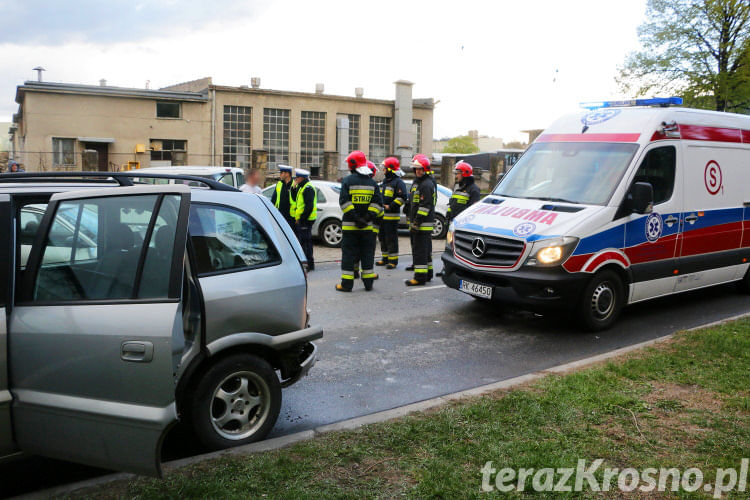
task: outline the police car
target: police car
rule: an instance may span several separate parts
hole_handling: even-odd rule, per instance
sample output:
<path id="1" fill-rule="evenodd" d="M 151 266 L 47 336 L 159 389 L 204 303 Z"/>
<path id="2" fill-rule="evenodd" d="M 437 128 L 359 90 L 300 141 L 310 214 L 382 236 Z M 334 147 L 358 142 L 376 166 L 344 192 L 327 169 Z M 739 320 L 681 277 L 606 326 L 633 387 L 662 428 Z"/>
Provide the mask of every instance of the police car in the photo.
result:
<path id="1" fill-rule="evenodd" d="M 625 305 L 661 296 L 736 281 L 744 292 L 750 287 L 750 116 L 675 107 L 683 102 L 679 97 L 593 103 L 585 110 L 561 118 L 541 134 L 489 196 L 461 214 L 448 230 L 443 281 L 449 286 L 487 301 L 507 302 L 533 309 L 563 307 L 574 311 L 588 330 L 609 328 Z"/>

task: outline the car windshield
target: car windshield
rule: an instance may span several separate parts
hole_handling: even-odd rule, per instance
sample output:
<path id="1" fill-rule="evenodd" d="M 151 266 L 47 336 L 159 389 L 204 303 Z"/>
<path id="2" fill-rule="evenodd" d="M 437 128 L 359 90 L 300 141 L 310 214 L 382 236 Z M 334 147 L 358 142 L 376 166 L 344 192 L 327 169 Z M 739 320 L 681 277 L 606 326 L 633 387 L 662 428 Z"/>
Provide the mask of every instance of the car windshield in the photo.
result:
<path id="1" fill-rule="evenodd" d="M 233 177 L 231 172 L 227 173 L 215 174 L 211 176 L 203 176 L 229 185 L 233 185 Z"/>
<path id="2" fill-rule="evenodd" d="M 530 147 L 494 190 L 493 194 L 510 197 L 557 201 L 564 201 L 581 204 L 604 205 L 608 202 L 638 148 L 638 144 L 604 143 L 537 143 Z"/>

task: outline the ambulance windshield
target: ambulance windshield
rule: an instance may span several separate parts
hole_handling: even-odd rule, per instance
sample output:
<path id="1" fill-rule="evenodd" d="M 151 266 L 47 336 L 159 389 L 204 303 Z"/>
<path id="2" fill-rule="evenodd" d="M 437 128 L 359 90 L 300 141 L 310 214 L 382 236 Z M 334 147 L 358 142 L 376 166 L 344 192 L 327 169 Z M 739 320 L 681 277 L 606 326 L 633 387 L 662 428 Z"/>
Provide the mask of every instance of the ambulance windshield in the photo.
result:
<path id="1" fill-rule="evenodd" d="M 580 204 L 603 205 L 607 204 L 638 148 L 638 144 L 622 143 L 537 143 L 532 145 L 505 176 L 502 181 L 494 190 L 493 194 L 509 197 L 538 199 L 552 201 L 566 201 Z"/>

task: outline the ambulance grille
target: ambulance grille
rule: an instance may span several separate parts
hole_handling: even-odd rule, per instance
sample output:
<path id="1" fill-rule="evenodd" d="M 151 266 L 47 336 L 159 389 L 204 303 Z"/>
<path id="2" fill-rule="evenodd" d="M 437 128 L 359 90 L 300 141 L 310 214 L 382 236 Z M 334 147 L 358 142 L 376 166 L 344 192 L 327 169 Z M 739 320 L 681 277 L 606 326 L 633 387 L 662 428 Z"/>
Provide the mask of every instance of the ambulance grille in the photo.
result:
<path id="1" fill-rule="evenodd" d="M 524 241 L 515 239 L 491 236 L 462 231 L 456 231 L 454 238 L 455 251 L 458 256 L 474 264 L 485 266 L 510 267 L 515 265 L 524 251 L 525 245 Z M 484 254 L 478 257 L 472 253 L 472 247 L 476 238 L 481 238 L 484 242 L 485 246 L 485 250 Z"/>

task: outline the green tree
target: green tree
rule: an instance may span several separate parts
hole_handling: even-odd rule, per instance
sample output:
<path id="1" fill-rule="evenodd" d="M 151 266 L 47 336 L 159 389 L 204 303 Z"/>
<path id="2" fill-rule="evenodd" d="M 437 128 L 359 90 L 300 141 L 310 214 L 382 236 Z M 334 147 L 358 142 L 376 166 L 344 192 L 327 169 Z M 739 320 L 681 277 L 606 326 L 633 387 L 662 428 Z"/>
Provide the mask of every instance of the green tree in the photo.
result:
<path id="1" fill-rule="evenodd" d="M 470 136 L 457 136 L 449 140 L 441 152 L 448 153 L 467 154 L 479 152 L 479 148 L 478 147 Z"/>
<path id="2" fill-rule="evenodd" d="M 616 78 L 622 91 L 633 96 L 643 96 L 658 93 L 681 95 L 688 106 L 724 111 L 747 112 L 750 108 L 750 0 L 648 0 L 646 22 L 640 26 L 638 32 L 642 49 L 628 55 Z"/>

